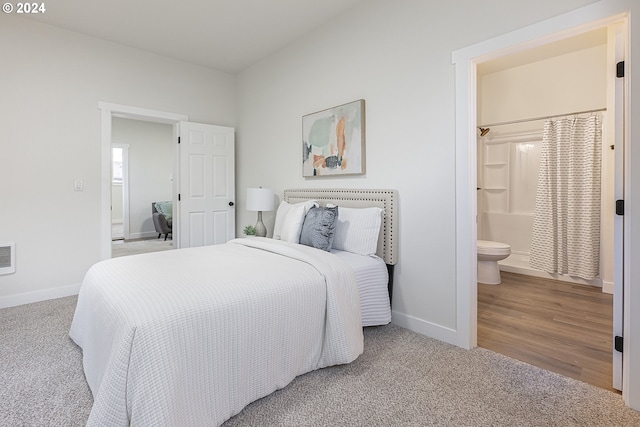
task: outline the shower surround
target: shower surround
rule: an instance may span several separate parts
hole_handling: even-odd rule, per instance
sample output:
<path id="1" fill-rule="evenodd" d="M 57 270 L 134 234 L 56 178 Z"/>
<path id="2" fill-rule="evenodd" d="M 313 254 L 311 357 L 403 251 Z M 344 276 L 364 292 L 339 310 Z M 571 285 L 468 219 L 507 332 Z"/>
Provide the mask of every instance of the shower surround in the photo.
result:
<path id="1" fill-rule="evenodd" d="M 535 204 L 542 139 L 542 131 L 487 135 L 478 139 L 478 229 L 478 239 L 502 242 L 510 244 L 512 253 L 509 257 L 499 263 L 501 270 L 516 273 L 602 287 L 602 279 L 586 280 L 566 275 L 552 274 L 531 268 L 529 262 Z"/>

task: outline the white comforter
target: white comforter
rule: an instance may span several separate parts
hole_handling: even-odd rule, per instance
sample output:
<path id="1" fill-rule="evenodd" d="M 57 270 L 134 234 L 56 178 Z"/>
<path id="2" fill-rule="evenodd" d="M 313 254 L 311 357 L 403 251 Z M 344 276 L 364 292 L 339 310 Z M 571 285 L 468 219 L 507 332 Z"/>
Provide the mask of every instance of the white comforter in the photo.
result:
<path id="1" fill-rule="evenodd" d="M 235 239 L 228 244 L 162 252 L 112 259 L 98 263 L 88 271 L 80 291 L 70 336 L 82 348 L 85 375 L 94 397 L 94 403 L 87 426 L 183 426 L 218 425 L 239 412 L 249 403 L 285 386 L 297 376 L 315 369 L 354 361 L 364 351 L 358 293 L 351 269 L 332 254 L 304 246 L 268 239 Z"/>

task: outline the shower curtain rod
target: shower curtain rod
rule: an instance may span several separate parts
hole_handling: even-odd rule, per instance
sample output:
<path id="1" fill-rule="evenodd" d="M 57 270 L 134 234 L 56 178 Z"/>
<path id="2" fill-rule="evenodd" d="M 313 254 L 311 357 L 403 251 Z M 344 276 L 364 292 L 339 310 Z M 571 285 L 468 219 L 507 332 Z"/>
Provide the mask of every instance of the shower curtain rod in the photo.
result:
<path id="1" fill-rule="evenodd" d="M 570 116 L 574 115 L 590 113 L 605 111 L 608 109 L 606 108 L 596 109 L 576 112 L 565 114 L 561 114 L 545 116 L 527 119 L 523 119 L 496 123 L 479 125 L 477 127 L 485 128 L 495 126 L 513 124 L 535 121 L 566 116 Z"/>

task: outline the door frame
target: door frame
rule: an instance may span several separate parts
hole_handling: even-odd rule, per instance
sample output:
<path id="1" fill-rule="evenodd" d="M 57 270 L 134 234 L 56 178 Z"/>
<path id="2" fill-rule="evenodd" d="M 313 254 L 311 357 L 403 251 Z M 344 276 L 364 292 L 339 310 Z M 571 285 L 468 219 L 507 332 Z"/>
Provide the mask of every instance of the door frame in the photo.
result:
<path id="1" fill-rule="evenodd" d="M 179 122 L 189 120 L 187 115 L 148 109 L 99 101 L 97 106 L 101 112 L 101 227 L 101 260 L 111 259 L 111 156 L 112 134 L 112 121 L 113 117 L 167 124 L 173 127 L 174 140 L 177 140 L 179 133 Z M 177 175 L 178 149 L 176 143 L 173 171 L 173 202 L 175 207 L 177 201 L 178 179 Z M 177 241 L 176 236 L 180 230 L 174 230 L 174 241 Z"/>
<path id="2" fill-rule="evenodd" d="M 477 64 L 545 44 L 624 20 L 627 29 L 626 40 L 626 75 L 630 77 L 630 41 L 631 37 L 629 3 L 623 0 L 612 0 L 595 3 L 515 31 L 453 52 L 452 61 L 455 66 L 456 92 L 456 271 L 456 308 L 456 331 L 457 345 L 469 349 L 477 347 L 477 196 L 476 192 L 477 170 L 477 148 L 476 144 L 477 122 Z M 631 346 L 625 343 L 622 398 L 628 406 L 637 406 L 636 384 L 630 392 L 629 379 L 638 379 L 638 373 L 631 371 Z M 629 296 L 630 284 L 629 271 L 630 243 L 629 218 L 624 216 L 624 295 Z M 631 138 L 629 114 L 631 101 L 630 85 L 628 79 L 625 88 L 625 131 L 624 152 L 628 153 Z M 630 300 L 625 300 L 624 321 L 626 341 L 630 341 Z M 630 158 L 625 158 L 624 183 L 630 183 Z M 630 185 L 625 185 L 625 202 L 630 205 Z"/>
<path id="3" fill-rule="evenodd" d="M 613 108 L 614 114 L 610 115 L 614 146 L 622 147 L 621 150 L 614 151 L 614 187 L 611 195 L 616 200 L 625 199 L 624 191 L 626 178 L 625 170 L 629 170 L 626 162 L 628 146 L 627 129 L 625 129 L 625 123 L 629 109 L 628 78 L 615 78 L 614 83 L 608 82 L 610 92 L 612 96 L 607 95 L 607 108 Z M 622 313 L 613 317 L 613 336 L 624 336 L 624 295 L 625 271 L 624 273 L 625 253 L 629 253 L 625 247 L 625 237 L 629 243 L 631 238 L 624 236 L 625 217 L 617 215 L 614 211 L 613 226 L 613 245 L 614 255 L 612 293 L 613 297 L 613 314 Z M 621 60 L 630 63 L 627 47 L 629 30 L 627 20 L 621 25 L 612 26 L 608 28 L 608 38 L 613 39 L 613 48 L 608 53 L 617 65 Z M 622 352 L 613 351 L 613 389 L 623 391 L 623 374 L 625 361 Z M 613 74 L 614 70 L 607 70 Z"/>

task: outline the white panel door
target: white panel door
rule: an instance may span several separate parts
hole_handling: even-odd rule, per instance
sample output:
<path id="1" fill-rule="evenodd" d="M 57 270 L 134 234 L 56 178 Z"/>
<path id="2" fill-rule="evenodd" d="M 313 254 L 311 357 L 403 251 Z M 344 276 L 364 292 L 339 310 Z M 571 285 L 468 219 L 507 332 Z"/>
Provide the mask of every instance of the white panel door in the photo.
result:
<path id="1" fill-rule="evenodd" d="M 234 128 L 187 122 L 179 122 L 179 158 L 178 219 L 179 229 L 177 234 L 179 247 L 183 248 L 224 243 L 235 237 L 235 198 L 234 169 Z"/>

